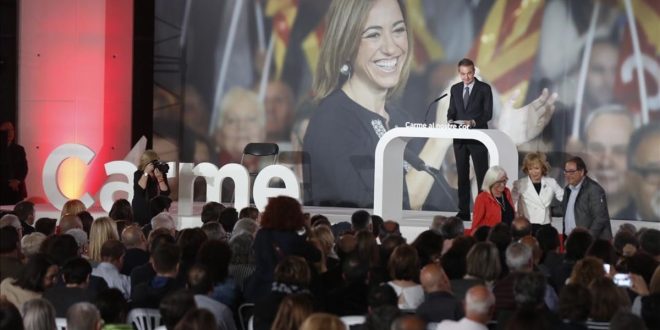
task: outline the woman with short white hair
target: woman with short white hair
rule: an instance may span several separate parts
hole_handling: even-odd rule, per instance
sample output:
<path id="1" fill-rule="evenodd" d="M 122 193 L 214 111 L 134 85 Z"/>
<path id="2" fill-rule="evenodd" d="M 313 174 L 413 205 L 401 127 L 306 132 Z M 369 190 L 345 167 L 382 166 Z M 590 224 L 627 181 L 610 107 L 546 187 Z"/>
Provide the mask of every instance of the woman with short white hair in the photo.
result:
<path id="1" fill-rule="evenodd" d="M 493 166 L 489 168 L 484 177 L 481 189 L 482 190 L 477 197 L 474 204 L 474 212 L 471 233 L 481 226 L 487 226 L 491 227 L 501 222 L 511 224 L 515 214 L 510 190 L 506 186 L 508 179 L 506 171 L 501 166 Z"/>

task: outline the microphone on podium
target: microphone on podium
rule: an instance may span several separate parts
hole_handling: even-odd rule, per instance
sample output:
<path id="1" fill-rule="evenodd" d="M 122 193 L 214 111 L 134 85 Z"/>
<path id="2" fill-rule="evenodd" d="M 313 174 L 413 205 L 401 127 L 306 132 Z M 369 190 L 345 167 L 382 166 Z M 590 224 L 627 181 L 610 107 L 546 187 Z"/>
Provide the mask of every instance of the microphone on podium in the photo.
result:
<path id="1" fill-rule="evenodd" d="M 433 104 L 439 101 L 448 95 L 446 92 L 445 94 L 444 94 L 430 102 L 427 108 L 427 110 L 424 117 L 424 123 L 427 123 L 427 118 L 430 110 Z"/>

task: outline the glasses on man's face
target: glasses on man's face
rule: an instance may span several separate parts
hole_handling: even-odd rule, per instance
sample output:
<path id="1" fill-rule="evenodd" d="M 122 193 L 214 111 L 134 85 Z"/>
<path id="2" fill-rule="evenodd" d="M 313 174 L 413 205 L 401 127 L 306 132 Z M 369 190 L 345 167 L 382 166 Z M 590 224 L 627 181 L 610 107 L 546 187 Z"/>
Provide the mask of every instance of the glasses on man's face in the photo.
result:
<path id="1" fill-rule="evenodd" d="M 563 174 L 571 175 L 579 171 L 580 170 L 574 169 L 569 170 L 565 169 L 563 172 L 565 173 Z"/>
<path id="2" fill-rule="evenodd" d="M 660 185 L 660 168 L 654 168 L 634 166 L 631 168 L 636 172 L 643 178 L 646 183 L 653 185 Z"/>

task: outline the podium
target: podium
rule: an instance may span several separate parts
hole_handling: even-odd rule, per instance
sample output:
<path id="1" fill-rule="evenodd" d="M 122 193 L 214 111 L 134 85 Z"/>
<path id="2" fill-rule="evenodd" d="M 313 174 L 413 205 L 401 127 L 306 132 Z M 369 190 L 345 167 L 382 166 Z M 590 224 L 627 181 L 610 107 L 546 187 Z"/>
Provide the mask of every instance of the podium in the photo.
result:
<path id="1" fill-rule="evenodd" d="M 482 130 L 478 129 L 434 128 L 407 128 L 395 128 L 385 133 L 378 142 L 375 153 L 374 192 L 374 213 L 386 219 L 401 220 L 403 215 L 402 206 L 402 198 L 404 175 L 402 168 L 405 147 L 408 141 L 413 138 L 469 139 L 476 140 L 484 144 L 488 150 L 489 158 L 489 166 L 499 165 L 505 169 L 510 180 L 507 185 L 510 189 L 513 181 L 518 178 L 518 156 L 517 149 L 511 138 L 502 131 L 491 129 Z"/>

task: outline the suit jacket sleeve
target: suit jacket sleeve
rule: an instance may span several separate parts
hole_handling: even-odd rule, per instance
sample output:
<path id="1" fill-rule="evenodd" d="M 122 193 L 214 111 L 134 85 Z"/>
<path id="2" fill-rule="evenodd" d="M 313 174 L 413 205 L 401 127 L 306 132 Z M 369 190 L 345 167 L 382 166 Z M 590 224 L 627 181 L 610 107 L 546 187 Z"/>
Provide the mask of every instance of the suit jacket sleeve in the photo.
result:
<path id="1" fill-rule="evenodd" d="M 598 238 L 605 229 L 606 226 L 610 226 L 610 222 L 609 213 L 607 205 L 606 195 L 604 191 L 600 186 L 592 184 L 591 190 L 588 197 L 588 202 L 593 213 L 594 219 L 589 229 L 594 238 Z"/>
<path id="2" fill-rule="evenodd" d="M 484 93 L 484 97 L 483 108 L 480 116 L 475 119 L 476 127 L 487 127 L 487 123 L 492 119 L 493 105 L 493 98 L 491 88 L 487 83 L 481 83 L 481 93 Z"/>
<path id="3" fill-rule="evenodd" d="M 456 119 L 457 109 L 455 99 L 454 97 L 455 89 L 452 85 L 452 87 L 450 90 L 450 102 L 447 114 L 447 121 L 451 121 Z"/>

